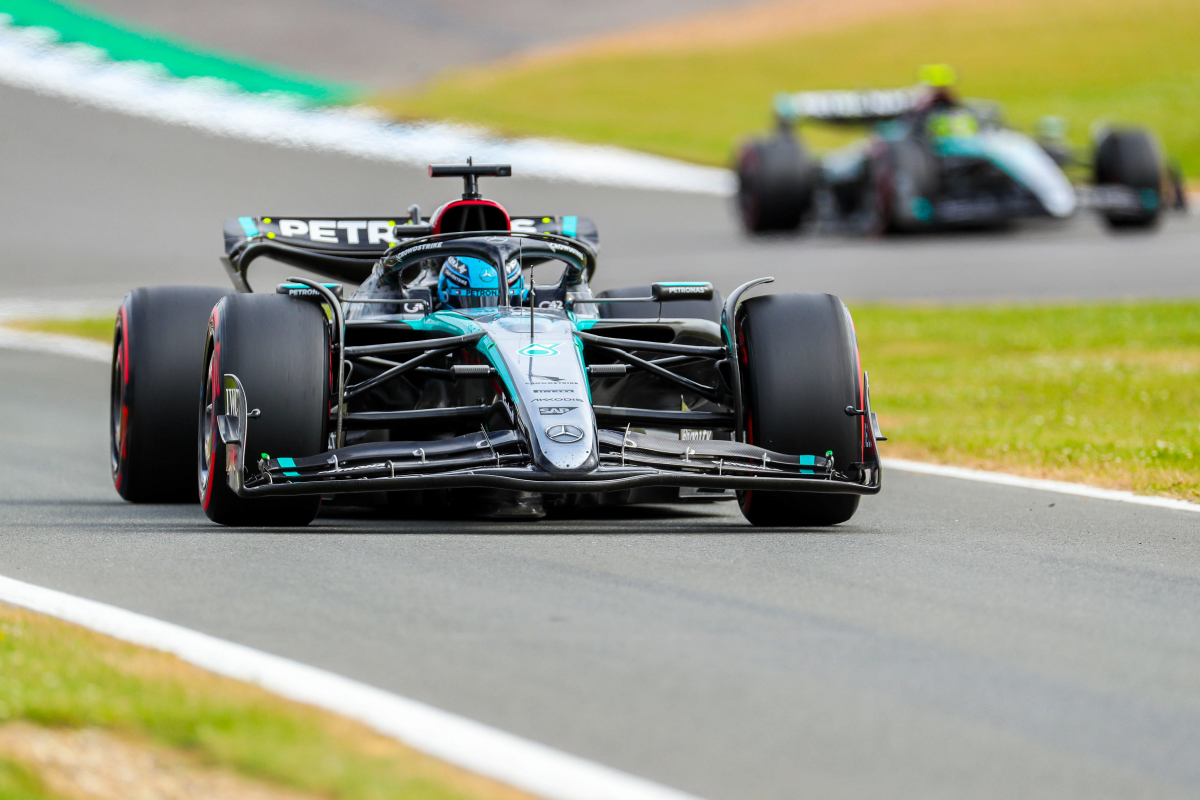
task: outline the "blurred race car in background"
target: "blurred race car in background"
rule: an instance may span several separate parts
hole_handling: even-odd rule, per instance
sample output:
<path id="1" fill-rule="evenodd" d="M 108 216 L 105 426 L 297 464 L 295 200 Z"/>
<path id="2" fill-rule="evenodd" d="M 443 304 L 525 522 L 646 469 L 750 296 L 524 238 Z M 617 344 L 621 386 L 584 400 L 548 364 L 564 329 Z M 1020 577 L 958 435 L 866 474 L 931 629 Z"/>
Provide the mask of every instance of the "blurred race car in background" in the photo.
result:
<path id="1" fill-rule="evenodd" d="M 959 100 L 952 90 L 954 71 L 942 64 L 923 68 L 921 85 L 903 89 L 867 91 L 821 91 L 779 95 L 775 105 L 777 128 L 773 137 L 748 139 L 737 151 L 738 206 L 745 231 L 754 234 L 797 230 L 807 223 L 849 232 L 891 232 L 994 227 L 1027 217 L 1071 218 L 1080 207 L 1096 211 L 1113 227 L 1152 227 L 1167 208 L 1184 209 L 1187 203 L 1179 171 L 1168 164 L 1153 133 L 1136 127 L 1101 127 L 1094 131 L 1091 153 L 1079 153 L 1066 141 L 1064 121 L 1046 117 L 1036 139 L 1004 126 L 997 103 Z M 865 125 L 873 128 L 869 137 L 819 158 L 810 153 L 796 132 L 797 123 L 807 120 L 840 125 Z"/>

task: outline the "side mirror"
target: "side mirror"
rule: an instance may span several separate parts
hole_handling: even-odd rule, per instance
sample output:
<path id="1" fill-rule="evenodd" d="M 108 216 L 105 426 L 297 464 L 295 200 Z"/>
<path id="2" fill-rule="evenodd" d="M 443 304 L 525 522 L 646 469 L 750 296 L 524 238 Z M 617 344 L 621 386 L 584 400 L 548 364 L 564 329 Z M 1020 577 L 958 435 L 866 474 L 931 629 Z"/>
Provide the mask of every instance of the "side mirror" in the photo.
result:
<path id="1" fill-rule="evenodd" d="M 712 300 L 714 295 L 713 285 L 708 282 L 664 282 L 651 284 L 651 291 L 652 299 L 659 302 L 666 302 L 680 300 Z"/>

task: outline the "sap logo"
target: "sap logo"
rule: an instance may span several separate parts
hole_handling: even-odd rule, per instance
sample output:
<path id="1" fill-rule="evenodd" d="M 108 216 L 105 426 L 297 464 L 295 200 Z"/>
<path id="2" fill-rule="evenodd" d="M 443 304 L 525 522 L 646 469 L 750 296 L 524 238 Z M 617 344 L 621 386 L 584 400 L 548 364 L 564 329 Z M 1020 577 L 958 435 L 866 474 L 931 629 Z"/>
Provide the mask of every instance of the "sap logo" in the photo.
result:
<path id="1" fill-rule="evenodd" d="M 307 236 L 310 241 L 326 244 L 372 244 L 376 245 L 386 242 L 394 244 L 398 241 L 391 232 L 394 222 L 386 220 L 312 220 L 280 219 L 278 223 L 281 237 L 298 238 Z"/>
<path id="2" fill-rule="evenodd" d="M 563 415 L 573 410 L 576 406 L 561 406 L 553 407 L 549 406 L 539 407 L 539 415 Z"/>

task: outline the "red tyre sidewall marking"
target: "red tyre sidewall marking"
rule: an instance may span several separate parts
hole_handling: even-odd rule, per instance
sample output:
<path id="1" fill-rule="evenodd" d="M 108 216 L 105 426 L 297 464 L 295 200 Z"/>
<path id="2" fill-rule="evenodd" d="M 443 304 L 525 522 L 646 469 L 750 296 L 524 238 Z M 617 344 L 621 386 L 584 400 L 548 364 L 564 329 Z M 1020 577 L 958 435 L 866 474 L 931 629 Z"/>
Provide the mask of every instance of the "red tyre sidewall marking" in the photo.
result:
<path id="1" fill-rule="evenodd" d="M 213 437 L 218 402 L 220 398 L 219 389 L 219 359 L 220 343 L 216 335 L 218 324 L 218 316 L 215 308 L 210 318 L 210 327 L 213 333 L 213 354 L 211 360 L 210 374 L 207 378 L 211 381 L 212 401 L 212 407 L 208 422 L 208 430 L 205 435 L 212 439 Z M 215 439 L 209 456 L 208 473 L 208 478 L 201 506 L 206 510 L 209 508 L 216 479 L 214 466 L 215 458 Z"/>
<path id="2" fill-rule="evenodd" d="M 126 304 L 122 303 L 119 309 L 119 316 L 121 323 L 121 341 L 122 375 L 120 425 L 120 440 L 118 444 L 119 460 L 117 472 L 115 479 L 115 487 L 120 490 L 123 480 L 123 470 L 127 455 L 129 409 L 127 401 L 129 382 L 130 365 L 129 350 L 129 328 L 127 318 Z"/>
<path id="3" fill-rule="evenodd" d="M 738 356 L 742 366 L 741 374 L 744 376 L 748 370 L 748 353 L 745 343 L 745 337 L 743 327 L 744 318 L 735 321 L 735 328 Z M 752 414 L 748 407 L 745 389 L 746 383 L 743 377 L 742 381 L 743 399 L 743 406 L 746 419 L 747 439 L 749 444 L 754 444 L 753 421 Z M 753 489 L 744 491 L 741 506 L 744 513 L 748 513 L 752 504 Z"/>

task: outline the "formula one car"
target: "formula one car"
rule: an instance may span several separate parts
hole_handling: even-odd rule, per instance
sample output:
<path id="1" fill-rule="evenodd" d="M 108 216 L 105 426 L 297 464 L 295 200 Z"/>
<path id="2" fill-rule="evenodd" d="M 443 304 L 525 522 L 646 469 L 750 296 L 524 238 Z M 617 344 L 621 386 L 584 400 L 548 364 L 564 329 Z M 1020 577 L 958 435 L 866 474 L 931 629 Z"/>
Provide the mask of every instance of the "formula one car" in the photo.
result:
<path id="1" fill-rule="evenodd" d="M 894 232 L 996 226 L 1024 217 L 1070 218 L 1080 206 L 1096 210 L 1112 227 L 1148 227 L 1156 224 L 1164 207 L 1185 208 L 1186 198 L 1178 171 L 1167 166 L 1155 137 L 1142 129 L 1109 127 L 1097 131 L 1090 158 L 1072 151 L 1055 117 L 1045 120 L 1043 134 L 1037 140 L 1002 126 L 996 104 L 957 100 L 950 87 L 954 73 L 939 64 L 923 71 L 924 83 L 916 88 L 858 92 L 807 92 L 777 97 L 775 108 L 777 130 L 773 138 L 748 140 L 737 151 L 738 205 L 744 229 L 753 234 L 796 230 L 808 220 L 846 231 Z M 816 159 L 802 143 L 794 129 L 801 120 L 873 126 L 873 133 L 866 139 Z M 1067 173 L 1090 175 L 1091 185 L 1074 186 Z"/>
<path id="2" fill-rule="evenodd" d="M 508 165 L 431 166 L 430 176 L 459 176 L 466 192 L 425 219 L 415 205 L 404 220 L 243 217 L 226 221 L 224 263 L 238 292 L 192 287 L 141 288 L 125 297 L 116 322 L 112 387 L 112 469 L 117 490 L 131 501 L 200 499 L 208 518 L 225 525 L 307 525 L 324 498 L 369 492 L 403 511 L 438 501 L 489 516 L 537 517 L 556 507 L 737 496 L 747 520 L 757 525 L 831 525 L 850 519 L 862 496 L 880 491 L 879 434 L 849 312 L 838 298 L 818 293 L 741 297 L 770 277 L 743 284 L 724 302 L 709 283 L 658 283 L 593 296 L 588 283 L 597 264 L 598 234 L 592 221 L 574 216 L 515 217 L 478 193 L 478 177 L 511 175 Z M 251 293 L 246 270 L 262 256 L 359 287 L 345 298 L 340 284 L 293 278 L 270 293 Z M 533 271 L 553 281 L 534 285 Z"/>

